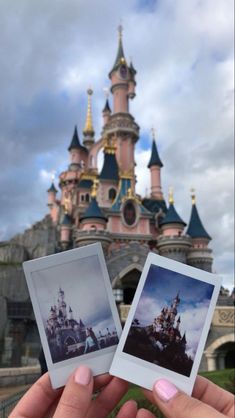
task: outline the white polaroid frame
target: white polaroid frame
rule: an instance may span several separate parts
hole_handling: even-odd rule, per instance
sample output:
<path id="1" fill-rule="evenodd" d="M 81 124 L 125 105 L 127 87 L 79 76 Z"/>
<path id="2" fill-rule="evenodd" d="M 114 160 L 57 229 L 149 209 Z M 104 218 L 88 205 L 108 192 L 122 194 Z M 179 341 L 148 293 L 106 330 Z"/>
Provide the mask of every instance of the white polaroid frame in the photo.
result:
<path id="1" fill-rule="evenodd" d="M 150 252 L 145 263 L 142 273 L 121 337 L 110 369 L 110 374 L 122 378 L 147 389 L 152 390 L 153 384 L 157 379 L 164 378 L 170 381 L 187 394 L 191 395 L 203 352 L 217 300 L 221 286 L 222 278 L 216 275 L 155 254 Z M 207 283 L 214 285 L 214 288 L 199 342 L 190 375 L 189 377 L 180 374 L 150 362 L 138 358 L 123 351 L 124 346 L 135 314 L 138 303 L 142 293 L 149 270 L 151 265 L 156 265 Z"/>
<path id="2" fill-rule="evenodd" d="M 87 246 L 59 253 L 52 255 L 29 261 L 23 263 L 23 267 L 33 307 L 44 352 L 53 389 L 64 386 L 70 374 L 81 364 L 85 364 L 90 367 L 94 375 L 102 374 L 109 371 L 110 365 L 117 345 L 110 346 L 102 349 L 58 362 L 53 363 L 42 319 L 38 297 L 36 294 L 33 282 L 33 273 L 41 271 L 50 268 L 57 267 L 63 264 L 73 262 L 91 256 L 98 256 L 99 261 L 103 277 L 104 284 L 104 288 L 107 293 L 108 300 L 116 329 L 118 338 L 120 338 L 122 329 L 118 313 L 113 295 L 110 281 L 103 253 L 102 247 L 100 243 L 96 243 Z M 62 277 L 61 283 L 67 279 Z"/>

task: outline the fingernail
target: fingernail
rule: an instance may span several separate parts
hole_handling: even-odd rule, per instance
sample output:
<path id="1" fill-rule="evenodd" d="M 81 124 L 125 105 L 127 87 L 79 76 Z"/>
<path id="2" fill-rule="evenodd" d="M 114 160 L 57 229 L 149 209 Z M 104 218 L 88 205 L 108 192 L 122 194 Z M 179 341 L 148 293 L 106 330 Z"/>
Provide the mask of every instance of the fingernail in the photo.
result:
<path id="1" fill-rule="evenodd" d="M 162 401 L 167 402 L 171 400 L 178 392 L 178 390 L 175 385 L 164 379 L 159 379 L 154 385 L 153 390 Z"/>
<path id="2" fill-rule="evenodd" d="M 88 385 L 91 379 L 92 373 L 91 375 L 91 370 L 86 366 L 80 366 L 76 371 L 74 377 L 75 383 L 80 384 L 85 386 Z"/>

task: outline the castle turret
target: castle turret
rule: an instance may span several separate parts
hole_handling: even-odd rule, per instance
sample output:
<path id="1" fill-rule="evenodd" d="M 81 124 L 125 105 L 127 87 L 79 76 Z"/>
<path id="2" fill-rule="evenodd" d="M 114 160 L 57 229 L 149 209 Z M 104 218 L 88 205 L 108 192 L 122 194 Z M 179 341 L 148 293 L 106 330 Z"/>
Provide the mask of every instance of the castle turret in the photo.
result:
<path id="1" fill-rule="evenodd" d="M 52 183 L 50 187 L 47 191 L 48 195 L 48 205 L 49 207 L 53 206 L 53 205 L 56 201 L 56 195 L 58 191 L 55 186 L 53 180 Z"/>
<path id="2" fill-rule="evenodd" d="M 69 214 L 65 212 L 60 227 L 60 243 L 62 250 L 66 250 L 70 247 L 71 239 L 72 224 L 72 220 Z"/>
<path id="3" fill-rule="evenodd" d="M 86 120 L 84 129 L 83 130 L 83 136 L 84 134 L 83 143 L 89 150 L 94 143 L 94 134 L 95 134 L 92 121 L 91 99 L 91 97 L 93 93 L 92 89 L 88 89 L 87 91 L 88 97 L 88 103 Z"/>
<path id="4" fill-rule="evenodd" d="M 77 126 L 75 126 L 75 127 L 72 139 L 69 148 L 68 146 L 68 150 L 70 153 L 70 161 L 69 170 L 74 171 L 78 170 L 82 170 L 87 163 L 88 153 L 87 149 L 83 146 L 81 145 L 78 134 L 77 130 Z"/>
<path id="5" fill-rule="evenodd" d="M 107 96 L 104 108 L 102 112 L 103 116 L 103 122 L 104 126 L 108 123 L 111 113 L 111 111 L 108 98 Z"/>
<path id="6" fill-rule="evenodd" d="M 211 255 L 212 251 L 208 246 L 211 239 L 210 235 L 206 231 L 199 216 L 198 211 L 196 205 L 196 198 L 193 190 L 192 197 L 192 207 L 189 225 L 187 230 L 187 234 L 192 238 L 192 248 L 188 254 L 187 259 L 188 264 L 201 269 L 211 272 L 213 259 Z"/>
<path id="7" fill-rule="evenodd" d="M 154 198 L 158 200 L 163 200 L 163 195 L 161 185 L 161 169 L 163 165 L 160 159 L 157 148 L 155 139 L 155 135 L 154 130 L 152 130 L 153 134 L 152 146 L 151 157 L 148 166 L 149 169 L 150 167 L 151 177 L 151 198 Z"/>
<path id="8" fill-rule="evenodd" d="M 116 147 L 113 145 L 112 141 L 108 140 L 108 138 L 105 138 L 104 143 L 104 157 L 103 166 L 100 173 L 99 178 L 98 200 L 102 202 L 103 207 L 110 207 L 115 199 L 117 191 L 119 178 L 119 170 L 115 154 Z"/>
<path id="9" fill-rule="evenodd" d="M 105 231 L 107 222 L 108 220 L 100 208 L 98 204 L 96 199 L 97 193 L 97 185 L 98 181 L 94 181 L 91 194 L 91 201 L 88 207 L 84 213 L 80 217 L 80 226 L 81 230 L 77 231 L 76 242 L 77 246 L 82 246 L 86 245 L 100 241 L 105 252 L 111 241 L 109 233 Z"/>
<path id="10" fill-rule="evenodd" d="M 183 231 L 186 224 L 180 217 L 176 211 L 174 205 L 173 191 L 170 188 L 169 195 L 169 207 L 167 211 L 166 215 L 163 219 L 160 224 L 162 233 L 165 236 L 181 236 Z"/>
<path id="11" fill-rule="evenodd" d="M 134 147 L 139 135 L 139 127 L 135 122 L 134 118 L 129 112 L 129 100 L 135 97 L 135 76 L 136 72 L 133 66 L 129 67 L 128 66 L 124 53 L 122 42 L 122 28 L 120 25 L 119 30 L 119 38 L 117 55 L 112 69 L 109 74 L 111 81 L 111 92 L 113 95 L 113 112 L 110 116 L 108 121 L 104 127 L 104 135 L 109 137 L 115 141 L 116 149 L 116 156 L 119 167 L 122 173 L 127 172 L 133 176 L 133 182 L 132 186 L 135 187 L 134 172 L 135 165 L 134 154 Z"/>
<path id="12" fill-rule="evenodd" d="M 186 263 L 186 257 L 189 250 L 191 246 L 191 241 L 190 237 L 183 235 L 183 231 L 186 224 L 180 217 L 176 211 L 174 204 L 173 193 L 170 189 L 169 196 L 169 207 L 167 211 L 166 215 L 160 223 L 161 233 L 157 240 L 157 249 L 159 250 L 159 254 L 164 256 L 170 258 L 177 260 L 181 262 Z"/>

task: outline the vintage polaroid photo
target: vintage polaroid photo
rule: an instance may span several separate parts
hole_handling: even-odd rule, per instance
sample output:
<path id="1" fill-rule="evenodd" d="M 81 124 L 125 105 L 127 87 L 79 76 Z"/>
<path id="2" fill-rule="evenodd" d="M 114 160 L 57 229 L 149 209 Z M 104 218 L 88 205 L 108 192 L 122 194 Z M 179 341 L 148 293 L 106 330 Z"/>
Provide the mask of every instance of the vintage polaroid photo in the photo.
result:
<path id="1" fill-rule="evenodd" d="M 186 393 L 191 394 L 201 359 L 221 284 L 221 278 L 215 275 L 158 255 L 150 253 L 147 258 L 136 292 L 125 326 L 110 369 L 110 374 L 117 376 L 151 390 L 156 379 L 163 378 L 168 379 Z"/>
<path id="2" fill-rule="evenodd" d="M 57 388 L 64 385 L 72 371 L 82 363 L 87 365 L 92 369 L 94 376 L 108 371 L 121 333 L 121 326 L 106 266 L 101 244 L 99 243 L 22 263 L 24 270 L 45 356 L 53 388 Z"/>

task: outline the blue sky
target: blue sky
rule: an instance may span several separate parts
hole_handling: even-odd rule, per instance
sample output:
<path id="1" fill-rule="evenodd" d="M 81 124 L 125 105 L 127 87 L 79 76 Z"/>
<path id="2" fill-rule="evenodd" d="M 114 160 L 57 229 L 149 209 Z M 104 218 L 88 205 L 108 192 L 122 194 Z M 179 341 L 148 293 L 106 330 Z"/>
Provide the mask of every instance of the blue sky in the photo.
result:
<path id="1" fill-rule="evenodd" d="M 164 306 L 170 306 L 179 291 L 180 302 L 177 308 L 178 313 L 176 319 L 180 316 L 181 319 L 180 330 L 182 336 L 186 332 L 187 348 L 187 353 L 194 358 L 205 321 L 214 287 L 213 285 L 204 282 L 158 266 L 151 265 L 146 279 L 145 284 L 138 303 L 134 317 L 138 319 L 143 326 L 152 324 L 155 317 L 159 315 Z"/>
<path id="2" fill-rule="evenodd" d="M 196 189 L 197 206 L 205 228 L 213 238 L 211 245 L 215 259 L 213 270 L 223 276 L 225 286 L 232 287 L 234 272 L 233 266 L 234 242 L 233 236 L 234 224 L 233 173 L 234 169 L 233 118 L 233 95 L 234 89 L 233 78 L 233 27 L 234 5 L 232 0 L 202 0 L 157 0 L 130 0 L 123 2 L 99 0 L 99 4 L 92 1 L 71 0 L 69 4 L 64 0 L 54 4 L 45 0 L 38 2 L 23 0 L 19 2 L 0 2 L 1 48 L 0 87 L 1 91 L 0 118 L 0 186 L 1 194 L 0 217 L 0 240 L 5 240 L 24 230 L 47 214 L 47 191 L 51 180 L 51 175 L 55 170 L 57 186 L 59 173 L 67 168 L 69 161 L 67 149 L 76 123 L 81 140 L 86 114 L 86 91 L 89 86 L 93 88 L 92 107 L 96 141 L 100 136 L 102 125 L 102 111 L 105 99 L 103 89 L 109 86 L 108 74 L 113 64 L 117 50 L 117 27 L 122 19 L 124 49 L 127 60 L 131 57 L 137 72 L 136 98 L 130 103 L 130 110 L 140 127 L 140 138 L 136 146 L 136 157 L 137 191 L 143 195 L 149 192 L 149 173 L 147 166 L 150 156 L 151 139 L 150 128 L 155 126 L 159 153 L 164 166 L 161 173 L 164 195 L 166 199 L 170 185 L 174 188 L 175 206 L 183 220 L 188 223 L 191 209 L 190 192 L 191 186 Z"/>

